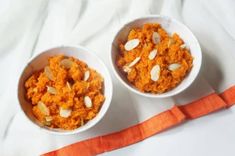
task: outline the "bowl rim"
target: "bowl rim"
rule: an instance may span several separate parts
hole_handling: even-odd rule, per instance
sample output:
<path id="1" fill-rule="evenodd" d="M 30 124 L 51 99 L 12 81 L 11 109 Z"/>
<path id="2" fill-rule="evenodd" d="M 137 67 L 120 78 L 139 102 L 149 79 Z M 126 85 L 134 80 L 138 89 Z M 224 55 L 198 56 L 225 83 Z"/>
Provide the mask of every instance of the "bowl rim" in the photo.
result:
<path id="1" fill-rule="evenodd" d="M 20 72 L 17 84 L 17 95 L 18 105 L 20 105 L 20 109 L 23 113 L 24 115 L 31 124 L 32 125 L 36 128 L 37 128 L 50 134 L 63 135 L 70 135 L 80 133 L 90 129 L 90 128 L 94 126 L 103 119 L 109 108 L 112 100 L 113 94 L 113 85 L 109 70 L 108 69 L 105 64 L 97 55 L 94 51 L 88 48 L 84 47 L 80 45 L 74 45 L 68 44 L 64 45 L 65 44 L 61 45 L 50 47 L 40 51 L 40 52 L 33 55 L 25 62 Z M 20 80 L 22 77 L 24 72 L 28 65 L 29 64 L 35 59 L 41 55 L 46 53 L 51 50 L 58 48 L 64 48 L 66 47 L 71 48 L 75 48 L 79 50 L 79 49 L 84 51 L 89 54 L 87 55 L 92 55 L 102 67 L 103 69 L 107 74 L 105 79 L 109 82 L 110 86 L 108 86 L 110 94 L 110 97 L 105 99 L 105 101 L 106 102 L 102 103 L 107 105 L 102 113 L 96 121 L 90 124 L 86 127 L 85 128 L 79 127 L 77 129 L 71 130 L 57 131 L 53 131 L 49 129 L 51 128 L 46 128 L 43 126 L 38 125 L 38 124 L 31 120 L 23 109 L 21 105 L 20 99 L 19 96 Z M 74 56 L 72 56 L 78 59 L 80 59 Z M 100 112 L 99 110 L 98 115 Z M 94 120 L 95 118 L 91 119 Z"/>
<path id="2" fill-rule="evenodd" d="M 152 98 L 165 98 L 174 96 L 182 92 L 188 88 L 198 76 L 201 68 L 202 60 L 202 53 L 201 48 L 199 42 L 195 36 L 189 28 L 184 24 L 180 22 L 174 18 L 168 16 L 157 14 L 155 15 L 148 15 L 135 18 L 127 22 L 123 25 L 121 26 L 115 34 L 111 44 L 111 49 L 109 53 L 109 60 L 111 64 L 112 67 L 111 67 L 114 74 L 118 79 L 126 88 L 135 93 L 142 96 Z M 134 87 L 130 87 L 132 86 L 130 84 L 125 82 L 120 76 L 115 67 L 116 65 L 112 58 L 112 51 L 114 44 L 115 40 L 118 36 L 121 31 L 122 30 L 129 25 L 139 20 L 150 19 L 150 18 L 154 19 L 155 18 L 169 19 L 175 23 L 176 23 L 191 33 L 192 37 L 196 42 L 197 45 L 199 49 L 198 54 L 199 52 L 198 58 L 197 56 L 198 62 L 198 68 L 194 69 L 195 71 L 195 75 L 189 80 L 188 81 L 187 85 L 179 89 L 174 92 L 167 94 L 161 94 L 145 93 L 138 90 Z M 165 93 L 167 93 L 166 91 Z"/>

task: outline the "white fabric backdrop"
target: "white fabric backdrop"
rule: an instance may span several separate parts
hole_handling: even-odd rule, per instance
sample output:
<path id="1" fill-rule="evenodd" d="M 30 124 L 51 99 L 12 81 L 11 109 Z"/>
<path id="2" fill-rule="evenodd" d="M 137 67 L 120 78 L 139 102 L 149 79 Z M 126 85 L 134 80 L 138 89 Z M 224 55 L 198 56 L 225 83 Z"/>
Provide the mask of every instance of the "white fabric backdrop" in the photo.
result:
<path id="1" fill-rule="evenodd" d="M 207 94 L 214 90 L 220 92 L 235 83 L 235 19 L 235 1 L 230 0 L 126 0 L 16 0 L 0 0 L 0 73 L 0 156 L 34 156 L 83 139 L 119 130 L 144 120 L 171 107 L 175 103 L 184 103 Z M 57 136 L 48 134 L 32 126 L 20 110 L 18 104 L 16 95 L 17 81 L 21 70 L 24 64 L 32 55 L 50 47 L 65 44 L 79 44 L 88 47 L 97 53 L 109 68 L 110 66 L 107 53 L 110 53 L 110 46 L 113 36 L 120 26 L 129 20 L 149 14 L 164 14 L 175 18 L 183 22 L 191 29 L 198 39 L 201 45 L 203 52 L 203 63 L 201 75 L 188 91 L 173 98 L 161 100 L 151 100 L 140 97 L 130 93 L 122 87 L 112 74 L 114 85 L 114 98 L 110 109 L 102 121 L 89 131 L 70 136 Z M 205 156 L 209 155 L 218 156 L 222 155 L 231 156 L 235 156 L 235 106 L 233 108 L 192 121 L 186 123 L 180 126 L 157 135 L 134 145 L 115 151 L 103 154 L 104 155 L 170 155 L 179 156 L 184 155 L 199 156 L 197 155 Z M 121 117 L 120 112 L 127 116 Z"/>

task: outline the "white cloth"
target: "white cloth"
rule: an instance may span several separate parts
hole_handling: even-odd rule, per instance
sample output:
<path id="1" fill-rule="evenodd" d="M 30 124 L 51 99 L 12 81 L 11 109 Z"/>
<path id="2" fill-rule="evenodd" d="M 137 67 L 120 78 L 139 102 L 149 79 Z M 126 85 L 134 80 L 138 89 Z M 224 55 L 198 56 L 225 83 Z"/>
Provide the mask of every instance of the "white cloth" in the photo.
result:
<path id="1" fill-rule="evenodd" d="M 32 156 L 41 154 L 78 141 L 87 138 L 120 130 L 142 121 L 152 116 L 169 108 L 176 103 L 185 103 L 214 91 L 220 92 L 235 83 L 235 72 L 234 68 L 235 64 L 235 1 L 231 0 L 150 0 L 52 0 L 10 0 L 8 1 L 0 0 L 0 35 L 1 39 L 0 48 L 0 107 L 0 156 Z M 33 127 L 20 110 L 16 97 L 17 81 L 20 73 L 26 61 L 34 54 L 51 47 L 66 44 L 79 44 L 88 47 L 97 53 L 109 68 L 108 55 L 113 37 L 118 28 L 131 19 L 151 14 L 164 14 L 175 18 L 183 22 L 191 29 L 198 39 L 201 45 L 203 53 L 203 63 L 201 75 L 188 91 L 169 99 L 153 100 L 140 97 L 129 92 L 120 84 L 116 78 L 112 75 L 114 84 L 114 97 L 110 108 L 103 120 L 94 127 L 86 132 L 79 134 L 68 136 L 61 136 L 51 135 Z M 199 156 L 197 155 L 205 156 L 209 155 L 218 156 L 222 155 L 231 156 L 235 155 L 235 106 L 229 110 L 223 111 L 189 122 L 130 146 L 104 154 L 102 155 L 162 155 L 160 156 L 170 155 L 179 156 L 184 155 Z M 120 115 L 120 112 L 126 115 Z"/>

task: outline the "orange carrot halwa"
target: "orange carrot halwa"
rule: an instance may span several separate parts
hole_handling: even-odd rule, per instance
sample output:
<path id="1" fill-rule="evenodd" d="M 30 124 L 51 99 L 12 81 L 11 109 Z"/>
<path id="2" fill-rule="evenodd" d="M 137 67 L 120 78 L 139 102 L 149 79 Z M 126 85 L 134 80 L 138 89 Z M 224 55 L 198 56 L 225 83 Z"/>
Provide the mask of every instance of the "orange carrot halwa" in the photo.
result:
<path id="1" fill-rule="evenodd" d="M 86 63 L 72 57 L 67 57 L 62 55 L 58 55 L 49 58 L 48 61 L 49 63 L 43 70 L 36 72 L 29 77 L 25 83 L 26 94 L 26 98 L 31 102 L 32 106 L 32 110 L 34 115 L 43 125 L 53 128 L 59 128 L 67 130 L 71 130 L 79 127 L 83 125 L 87 122 L 95 117 L 99 111 L 105 99 L 103 92 L 103 79 L 101 75 L 93 69 L 89 68 Z"/>
<path id="2" fill-rule="evenodd" d="M 192 67 L 193 58 L 191 55 L 189 50 L 186 45 L 177 33 L 170 35 L 162 28 L 160 24 L 156 23 L 148 23 L 139 28 L 134 28 L 129 32 L 126 43 L 120 43 L 120 52 L 117 58 L 116 63 L 118 67 L 126 76 L 127 80 L 139 90 L 143 92 L 156 93 L 163 93 L 176 87 L 185 77 L 190 71 Z"/>

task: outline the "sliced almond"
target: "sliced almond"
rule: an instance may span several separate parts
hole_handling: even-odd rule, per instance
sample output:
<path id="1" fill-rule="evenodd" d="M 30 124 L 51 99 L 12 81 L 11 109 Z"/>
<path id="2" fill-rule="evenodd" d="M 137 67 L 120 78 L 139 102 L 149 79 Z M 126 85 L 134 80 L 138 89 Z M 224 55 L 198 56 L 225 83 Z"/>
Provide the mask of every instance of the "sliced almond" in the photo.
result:
<path id="1" fill-rule="evenodd" d="M 168 48 L 175 42 L 174 40 L 170 38 L 168 41 L 168 46 L 167 44 Z"/>
<path id="2" fill-rule="evenodd" d="M 47 122 L 50 122 L 54 119 L 50 116 L 46 116 L 45 119 Z"/>
<path id="3" fill-rule="evenodd" d="M 70 109 L 63 109 L 61 106 L 60 108 L 60 112 L 59 113 L 61 117 L 68 118 L 71 114 L 72 110 Z"/>
<path id="4" fill-rule="evenodd" d="M 37 106 L 41 113 L 42 113 L 47 116 L 49 116 L 50 113 L 48 108 L 43 102 L 39 101 L 37 105 Z"/>
<path id="5" fill-rule="evenodd" d="M 140 57 L 138 57 L 132 61 L 132 62 L 127 66 L 132 67 L 140 61 Z"/>
<path id="6" fill-rule="evenodd" d="M 153 32 L 152 36 L 152 40 L 154 44 L 156 44 L 160 42 L 160 34 L 159 36 L 158 32 Z"/>
<path id="7" fill-rule="evenodd" d="M 51 122 L 45 121 L 42 123 L 46 126 L 50 126 L 51 124 Z"/>
<path id="8" fill-rule="evenodd" d="M 170 64 L 168 67 L 168 69 L 172 71 L 176 70 L 181 67 L 181 64 L 177 63 L 172 63 L 174 64 Z"/>
<path id="9" fill-rule="evenodd" d="M 128 73 L 132 70 L 131 69 L 128 65 L 124 65 L 126 66 L 123 66 L 123 71 L 127 73 Z"/>
<path id="10" fill-rule="evenodd" d="M 33 87 L 33 92 L 37 93 L 38 91 L 39 90 L 35 87 L 34 89 Z"/>
<path id="11" fill-rule="evenodd" d="M 87 81 L 89 79 L 90 75 L 90 71 L 88 69 L 84 74 L 84 79 L 82 80 Z"/>
<path id="12" fill-rule="evenodd" d="M 148 58 L 151 60 L 152 60 L 156 57 L 157 53 L 157 49 L 153 49 L 155 50 L 152 50 L 149 54 Z"/>
<path id="13" fill-rule="evenodd" d="M 84 124 L 84 120 L 85 119 L 81 118 L 81 126 L 85 125 Z"/>
<path id="14" fill-rule="evenodd" d="M 72 91 L 71 84 L 69 82 L 66 82 L 66 84 L 70 91 L 71 89 Z"/>
<path id="15" fill-rule="evenodd" d="M 155 67 L 154 65 L 150 72 L 151 78 L 151 80 L 156 81 L 159 79 L 160 75 L 160 66 L 159 65 L 155 65 Z"/>
<path id="16" fill-rule="evenodd" d="M 139 45 L 140 42 L 139 39 L 133 39 L 131 40 L 130 40 L 127 42 L 126 43 L 124 46 L 125 50 L 129 51 L 135 48 Z"/>
<path id="17" fill-rule="evenodd" d="M 135 59 L 130 63 L 124 66 L 123 67 L 123 71 L 129 73 L 131 71 L 131 67 L 132 67 L 139 62 L 141 58 L 139 57 L 138 57 Z"/>
<path id="18" fill-rule="evenodd" d="M 48 78 L 49 79 L 53 81 L 54 79 L 54 77 L 51 70 L 49 66 L 46 66 L 44 69 L 45 74 Z"/>
<path id="19" fill-rule="evenodd" d="M 69 59 L 63 59 L 62 61 L 61 59 L 60 65 L 61 65 L 68 69 L 72 67 L 73 62 Z"/>
<path id="20" fill-rule="evenodd" d="M 187 45 L 185 44 L 183 44 L 179 47 L 182 49 L 187 49 Z"/>
<path id="21" fill-rule="evenodd" d="M 55 94 L 53 95 L 57 94 L 57 90 L 53 87 L 47 86 L 47 92 L 51 94 Z"/>
<path id="22" fill-rule="evenodd" d="M 87 108 L 91 108 L 92 106 L 92 102 L 89 96 L 85 96 L 84 98 L 84 102 Z"/>

